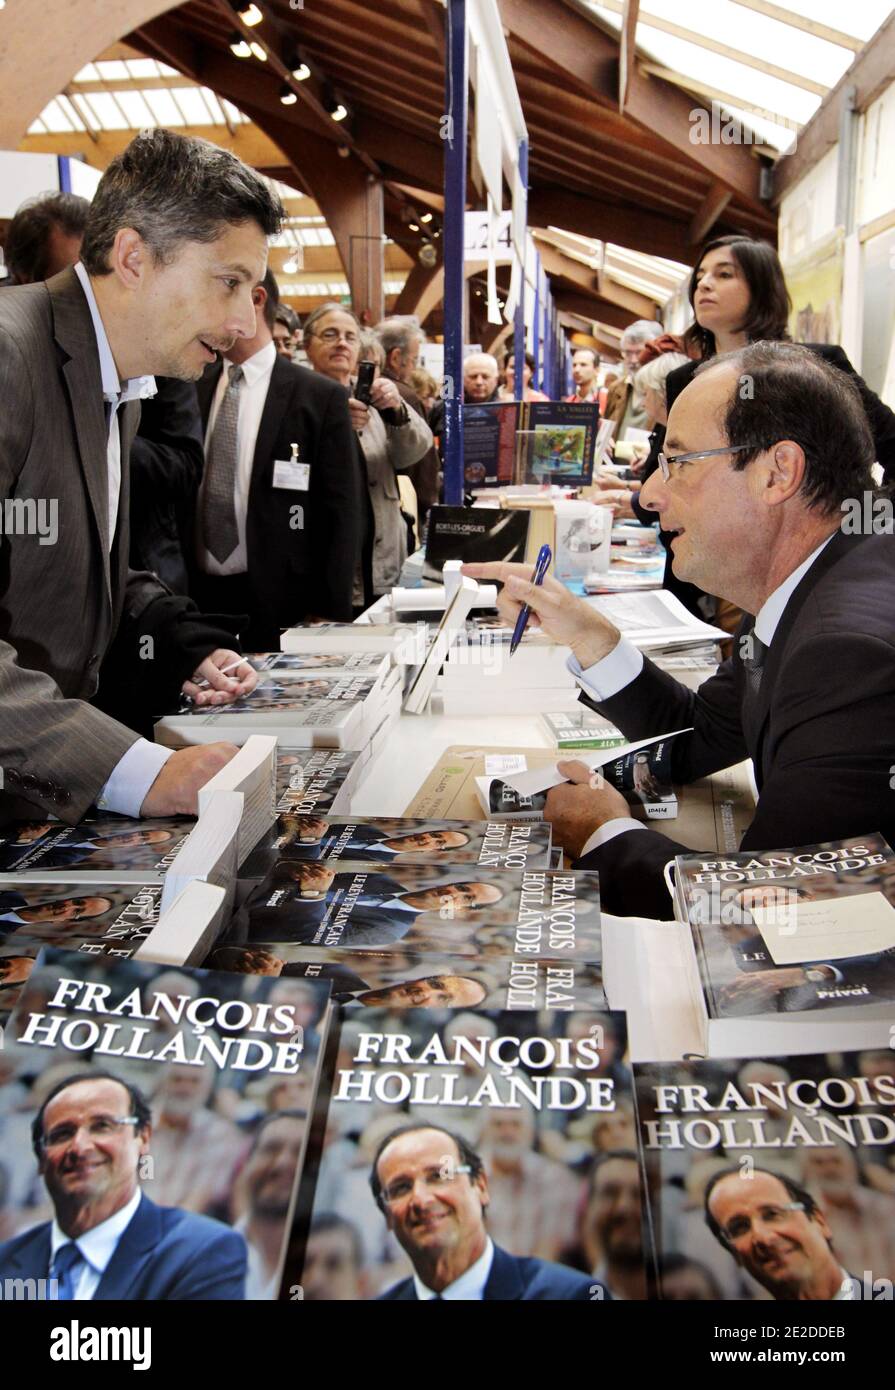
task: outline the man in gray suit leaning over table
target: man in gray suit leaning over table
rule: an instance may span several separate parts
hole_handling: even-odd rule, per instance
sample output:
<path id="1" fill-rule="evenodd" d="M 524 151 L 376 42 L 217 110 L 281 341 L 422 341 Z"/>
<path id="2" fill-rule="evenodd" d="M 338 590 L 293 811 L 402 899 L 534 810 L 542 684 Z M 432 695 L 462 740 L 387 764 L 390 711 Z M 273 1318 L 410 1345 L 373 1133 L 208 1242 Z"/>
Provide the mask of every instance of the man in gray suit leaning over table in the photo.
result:
<path id="1" fill-rule="evenodd" d="M 757 809 L 739 847 L 746 852 L 791 848 L 878 832 L 895 844 L 895 559 L 891 501 L 873 492 L 874 448 L 860 397 L 852 380 L 799 345 L 759 342 L 705 363 L 671 408 L 661 464 L 641 491 L 641 501 L 671 533 L 674 574 L 736 604 L 745 614 L 730 658 L 694 693 L 641 655 L 603 615 L 550 578 L 535 589 L 524 566 L 489 564 L 463 566 L 474 577 L 506 581 L 499 605 L 510 623 L 527 600 L 547 633 L 573 651 L 568 664 L 582 686 L 582 697 L 633 740 L 693 727 L 673 741 L 672 782 L 685 784 L 751 757 L 759 793 Z M 630 818 L 626 800 L 611 786 L 591 787 L 591 772 L 579 762 L 559 764 L 569 781 L 549 792 L 544 813 L 577 868 L 599 870 L 601 903 L 611 913 L 669 918 L 674 915 L 662 873 L 667 862 L 690 849 Z"/>
<path id="2" fill-rule="evenodd" d="M 192 381 L 239 337 L 256 332 L 252 290 L 265 273 L 268 237 L 278 230 L 283 208 L 263 180 L 232 155 L 207 143 L 159 129 L 142 133 L 112 162 L 96 190 L 78 264 L 42 283 L 8 289 L 0 298 L 0 494 L 3 529 L 0 558 L 0 819 L 43 811 L 74 824 L 93 803 L 131 816 L 195 813 L 198 789 L 235 753 L 230 744 L 212 744 L 169 753 L 93 707 L 100 667 L 110 651 L 140 677 L 134 682 L 158 710 L 171 706 L 181 690 L 201 704 L 222 704 L 250 691 L 257 676 L 235 653 L 227 626 L 203 618 L 191 602 L 172 593 L 151 574 L 128 570 L 129 449 L 139 418 L 139 398 L 153 392 L 152 373 Z"/>

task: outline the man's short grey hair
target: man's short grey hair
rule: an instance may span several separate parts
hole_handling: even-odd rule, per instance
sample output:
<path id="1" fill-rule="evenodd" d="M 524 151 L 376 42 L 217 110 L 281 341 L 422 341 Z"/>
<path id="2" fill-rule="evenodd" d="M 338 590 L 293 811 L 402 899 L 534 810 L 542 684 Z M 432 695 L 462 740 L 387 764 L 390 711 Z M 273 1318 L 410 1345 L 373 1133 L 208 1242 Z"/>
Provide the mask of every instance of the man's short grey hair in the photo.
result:
<path id="1" fill-rule="evenodd" d="M 376 330 L 370 329 L 362 329 L 360 336 L 359 360 L 374 361 L 381 370 L 386 366 L 386 355 L 380 338 Z"/>
<path id="2" fill-rule="evenodd" d="M 675 368 L 687 364 L 691 359 L 682 353 L 668 352 L 652 359 L 637 371 L 634 377 L 634 387 L 637 393 L 642 394 L 646 389 L 651 389 L 664 394 L 666 378 Z"/>
<path id="3" fill-rule="evenodd" d="M 357 316 L 350 308 L 336 301 L 329 301 L 317 307 L 306 318 L 304 324 L 304 345 L 306 346 L 309 338 L 315 336 L 317 323 L 327 315 L 333 312 L 345 313 L 353 319 L 360 332 L 361 328 L 360 321 Z"/>
<path id="4" fill-rule="evenodd" d="M 375 330 L 382 347 L 386 360 L 393 349 L 399 349 L 403 355 L 409 354 L 415 339 L 419 339 L 421 343 L 426 340 L 418 318 L 413 315 L 392 315 L 380 321 Z"/>
<path id="5" fill-rule="evenodd" d="M 640 343 L 644 343 L 663 334 L 664 330 L 663 326 L 660 322 L 641 319 L 631 323 L 623 332 L 621 338 L 621 347 L 623 351 Z"/>
<path id="6" fill-rule="evenodd" d="M 112 161 L 98 185 L 88 216 L 80 257 L 90 276 L 101 276 L 112 273 L 108 261 L 118 232 L 124 227 L 136 230 L 148 247 L 156 264 L 169 264 L 186 242 L 212 243 L 230 226 L 255 221 L 266 237 L 278 233 L 285 214 L 281 200 L 268 183 L 233 154 L 205 140 L 159 128 L 142 132 Z"/>

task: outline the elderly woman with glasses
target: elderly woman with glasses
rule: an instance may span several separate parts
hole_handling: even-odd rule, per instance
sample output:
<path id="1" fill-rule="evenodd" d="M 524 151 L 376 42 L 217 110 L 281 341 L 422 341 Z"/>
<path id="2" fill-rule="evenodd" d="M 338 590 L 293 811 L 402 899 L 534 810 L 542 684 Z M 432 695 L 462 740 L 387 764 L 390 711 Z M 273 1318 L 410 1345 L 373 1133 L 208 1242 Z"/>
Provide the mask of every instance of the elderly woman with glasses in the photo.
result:
<path id="1" fill-rule="evenodd" d="M 401 510 L 397 474 L 412 468 L 432 446 L 432 432 L 423 417 L 405 405 L 394 382 L 378 374 L 372 386 L 368 405 L 355 398 L 358 361 L 363 356 L 376 362 L 375 347 L 365 338 L 360 323 L 351 310 L 331 302 L 315 310 L 305 321 L 304 345 L 311 367 L 346 387 L 351 394 L 349 409 L 363 459 L 369 499 L 372 545 L 365 547 L 364 573 L 355 577 L 355 607 L 360 607 L 395 586 L 408 551 L 407 526 Z"/>

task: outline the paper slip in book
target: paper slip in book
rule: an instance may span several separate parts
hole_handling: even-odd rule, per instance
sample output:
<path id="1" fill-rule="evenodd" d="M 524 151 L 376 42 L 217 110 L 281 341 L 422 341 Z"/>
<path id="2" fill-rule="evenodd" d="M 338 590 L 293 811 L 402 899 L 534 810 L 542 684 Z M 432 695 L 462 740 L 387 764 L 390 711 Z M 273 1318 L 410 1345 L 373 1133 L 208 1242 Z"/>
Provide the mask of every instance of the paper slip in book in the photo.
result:
<path id="1" fill-rule="evenodd" d="M 610 763 L 619 763 L 642 750 L 668 748 L 675 737 L 692 730 L 681 729 L 637 741 L 624 746 L 606 749 L 582 750 L 578 760 L 593 769 L 603 768 Z M 509 775 L 505 780 L 519 795 L 529 797 L 545 792 L 567 780 L 553 762 L 551 766 Z"/>
<path id="2" fill-rule="evenodd" d="M 4 1167 L 17 1177 L 6 1196 L 0 1254 L 0 1281 L 51 1278 L 52 1297 L 97 1304 L 267 1300 L 277 1298 L 301 1180 L 331 1014 L 329 984 L 303 981 L 300 1003 L 261 978 L 45 950 L 36 962 L 6 1029 L 4 1115 L 16 1110 L 17 1124 L 4 1130 Z M 285 1085 L 305 1104 L 278 1110 L 273 1099 Z"/>
<path id="3" fill-rule="evenodd" d="M 874 835 L 792 849 L 724 855 L 679 855 L 674 864 L 676 914 L 689 925 L 693 936 L 692 991 L 701 1016 L 705 1046 L 715 1056 L 720 1048 L 747 1049 L 760 1039 L 777 1048 L 785 1041 L 794 1050 L 812 1050 L 835 1030 L 839 1047 L 886 1045 L 895 1015 L 895 940 L 892 933 L 895 855 L 880 835 Z"/>
<path id="4" fill-rule="evenodd" d="M 826 1046 L 806 1053 L 762 1049 L 730 1052 L 723 1059 L 634 1064 L 637 1122 L 647 1215 L 644 1235 L 650 1267 L 650 1295 L 655 1298 L 748 1302 L 758 1299 L 805 1309 L 821 1303 L 831 1310 L 822 1319 L 831 1321 L 833 1302 L 891 1300 L 895 1273 L 895 1203 L 890 1180 L 895 1162 L 895 1055 L 890 1048 L 844 1053 L 833 1023 Z"/>
<path id="5" fill-rule="evenodd" d="M 574 1301 L 596 1304 L 612 1297 L 590 1254 L 588 1205 L 582 1201 L 583 1175 L 591 1172 L 602 1147 L 631 1128 L 632 1088 L 623 1015 L 474 1011 L 446 1014 L 437 1002 L 431 1007 L 388 1011 L 346 1003 L 333 1012 L 340 1044 L 320 1142 L 308 1159 L 316 1174 L 306 1250 L 293 1271 L 297 1283 L 319 1270 L 333 1209 L 363 1236 L 352 1296 L 359 1300 L 419 1301 L 432 1299 Z M 639 1211 L 639 1166 L 632 1155 L 610 1174 Z M 338 1297 L 333 1274 L 314 1274 L 319 1298 Z"/>
<path id="6" fill-rule="evenodd" d="M 474 864 L 491 868 L 550 868 L 551 829 L 549 825 L 512 826 L 498 822 L 306 815 L 282 813 L 241 870 L 244 877 L 262 877 L 282 859 L 316 860 L 332 863 L 342 859 L 363 860 L 382 865 L 412 863 Z"/>

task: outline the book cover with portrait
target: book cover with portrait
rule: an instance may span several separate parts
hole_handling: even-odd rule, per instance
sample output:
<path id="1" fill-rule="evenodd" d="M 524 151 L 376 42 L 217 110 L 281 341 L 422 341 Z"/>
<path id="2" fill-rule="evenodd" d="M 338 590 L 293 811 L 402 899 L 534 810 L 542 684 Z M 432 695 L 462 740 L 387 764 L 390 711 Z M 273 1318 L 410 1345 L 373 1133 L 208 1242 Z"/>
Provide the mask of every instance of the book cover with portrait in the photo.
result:
<path id="1" fill-rule="evenodd" d="M 649 1214 L 648 1229 L 652 1294 L 665 1300 L 892 1301 L 895 1278 L 895 1054 L 890 1047 L 840 1052 L 834 1024 L 827 1032 L 837 1051 L 634 1065 L 638 1122 Z"/>
<path id="2" fill-rule="evenodd" d="M 334 862 L 284 860 L 251 890 L 233 920 L 227 942 L 252 946 L 287 943 L 309 946 L 383 951 L 396 945 L 419 953 L 592 961 L 602 961 L 598 876 L 594 873 L 551 870 L 484 869 L 476 865 L 383 865 L 341 860 Z"/>
<path id="3" fill-rule="evenodd" d="M 363 761 L 360 751 L 344 749 L 319 749 L 286 746 L 280 740 L 276 756 L 276 811 L 302 814 L 347 811 L 351 788 L 357 777 Z"/>
<path id="4" fill-rule="evenodd" d="M 690 925 L 695 949 L 693 993 L 711 1052 L 738 1052 L 758 1048 L 817 1050 L 826 1044 L 832 1019 L 845 1046 L 885 1045 L 895 1009 L 895 855 L 881 835 L 874 834 L 790 849 L 718 855 L 685 855 L 676 859 L 676 913 Z"/>
<path id="5" fill-rule="evenodd" d="M 215 946 L 205 963 L 210 969 L 302 979 L 322 979 L 331 982 L 334 1002 L 353 1007 L 433 1007 L 455 1009 L 482 1008 L 509 1011 L 547 1009 L 562 1012 L 606 1010 L 607 1002 L 600 963 L 540 958 L 529 960 L 497 955 L 470 957 L 419 953 L 398 946 L 382 952 L 283 944 L 256 947 L 225 944 Z"/>
<path id="6" fill-rule="evenodd" d="M 640 1184 L 623 1014 L 514 1011 L 342 1006 L 334 1012 L 331 1084 L 318 1116 L 302 1196 L 311 1200 L 305 1247 L 292 1251 L 286 1282 L 301 1289 L 304 1300 L 495 1300 L 609 1301 L 613 1297 L 640 1297 L 644 1287 Z"/>
<path id="7" fill-rule="evenodd" d="M 0 1279 L 30 1280 L 47 1298 L 89 1300 L 273 1299 L 278 1292 L 330 1015 L 330 986 L 323 982 L 267 979 L 44 950 L 38 958 L 6 1026 L 2 1091 L 2 1168 L 7 1194 L 0 1254 Z"/>
<path id="8" fill-rule="evenodd" d="M 164 871 L 185 843 L 196 821 L 188 817 L 158 817 L 151 820 L 130 818 L 111 814 L 98 814 L 73 826 L 54 821 L 18 821 L 9 823 L 0 830 L 0 875 L 72 869 L 81 872 L 104 872 L 136 874 L 142 871 Z"/>
<path id="9" fill-rule="evenodd" d="M 514 825 L 503 822 L 413 819 L 409 818 L 368 818 L 282 813 L 240 870 L 245 878 L 261 877 L 284 859 L 311 859 L 333 863 L 340 860 L 362 860 L 381 865 L 416 863 L 472 864 L 485 868 L 550 868 L 551 828 L 548 823 Z"/>

